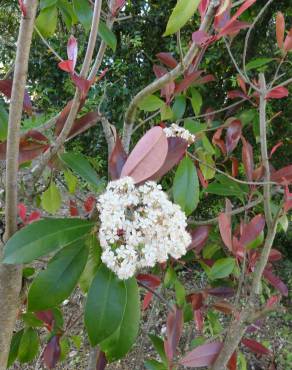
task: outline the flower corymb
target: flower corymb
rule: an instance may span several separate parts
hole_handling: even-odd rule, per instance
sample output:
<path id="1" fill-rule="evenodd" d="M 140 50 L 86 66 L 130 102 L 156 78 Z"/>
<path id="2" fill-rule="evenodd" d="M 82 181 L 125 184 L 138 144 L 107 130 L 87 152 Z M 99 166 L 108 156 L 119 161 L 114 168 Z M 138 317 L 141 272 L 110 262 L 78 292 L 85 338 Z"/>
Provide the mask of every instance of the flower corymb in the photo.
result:
<path id="1" fill-rule="evenodd" d="M 99 233 L 100 244 L 103 250 L 102 261 L 121 279 L 127 279 L 133 276 L 138 268 L 153 267 L 157 262 L 161 263 L 166 261 L 169 255 L 177 259 L 186 253 L 186 249 L 192 240 L 186 229 L 186 217 L 179 206 L 169 201 L 166 194 L 161 190 L 161 186 L 150 181 L 140 186 L 135 186 L 133 179 L 126 177 L 109 183 L 105 192 L 99 197 L 97 206 L 100 213 L 100 219 L 101 223 Z"/>
<path id="2" fill-rule="evenodd" d="M 167 138 L 168 137 L 179 137 L 185 140 L 189 143 L 189 145 L 193 143 L 194 142 L 196 137 L 192 134 L 186 129 L 177 125 L 177 124 L 174 123 L 169 127 L 164 128 L 164 132 Z"/>

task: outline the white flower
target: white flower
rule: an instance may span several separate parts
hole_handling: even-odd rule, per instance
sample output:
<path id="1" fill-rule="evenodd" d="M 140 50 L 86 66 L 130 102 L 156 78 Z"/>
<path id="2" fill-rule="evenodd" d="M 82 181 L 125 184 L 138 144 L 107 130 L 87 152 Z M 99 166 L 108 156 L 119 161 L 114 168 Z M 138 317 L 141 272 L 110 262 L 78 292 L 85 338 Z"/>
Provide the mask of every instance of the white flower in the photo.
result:
<path id="1" fill-rule="evenodd" d="M 153 267 L 157 262 L 161 263 L 166 261 L 170 255 L 176 260 L 186 253 L 186 249 L 191 241 L 191 237 L 186 231 L 186 216 L 179 207 L 168 200 L 167 196 L 155 182 L 147 182 L 140 186 L 135 186 L 133 179 L 126 177 L 109 183 L 105 192 L 98 198 L 97 207 L 100 213 L 100 222 L 99 237 L 102 250 L 102 261 L 121 279 L 127 279 L 133 276 L 138 269 L 145 267 Z"/>
<path id="2" fill-rule="evenodd" d="M 177 124 L 174 123 L 169 127 L 164 128 L 164 132 L 167 138 L 168 137 L 179 137 L 185 140 L 189 143 L 189 145 L 193 143 L 194 142 L 196 138 L 195 135 L 192 134 L 186 129 L 177 125 Z"/>

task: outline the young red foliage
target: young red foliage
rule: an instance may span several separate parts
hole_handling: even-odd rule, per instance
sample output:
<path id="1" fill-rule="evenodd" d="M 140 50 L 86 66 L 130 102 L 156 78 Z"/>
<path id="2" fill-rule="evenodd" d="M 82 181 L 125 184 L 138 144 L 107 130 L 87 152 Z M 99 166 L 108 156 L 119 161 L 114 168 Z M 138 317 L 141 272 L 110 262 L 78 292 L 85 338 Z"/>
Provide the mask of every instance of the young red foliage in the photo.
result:
<path id="1" fill-rule="evenodd" d="M 127 159 L 127 155 L 123 147 L 121 140 L 117 134 L 116 136 L 116 140 L 114 148 L 110 156 L 109 161 L 109 172 L 112 180 L 114 180 L 119 179 L 122 171 L 122 169 Z"/>
<path id="2" fill-rule="evenodd" d="M 230 154 L 236 147 L 240 139 L 242 131 L 242 126 L 241 121 L 236 119 L 237 120 L 233 120 L 228 127 L 227 130 L 225 141 L 226 151 L 227 149 L 227 154 Z"/>
<path id="3" fill-rule="evenodd" d="M 289 92 L 287 88 L 280 86 L 273 89 L 267 94 L 266 99 L 281 99 L 287 97 L 289 94 Z"/>
<path id="4" fill-rule="evenodd" d="M 197 309 L 199 310 L 194 310 L 194 322 L 195 320 L 196 330 L 200 333 L 202 333 L 204 328 L 204 319 L 203 310 L 201 309 Z"/>
<path id="5" fill-rule="evenodd" d="M 271 180 L 276 182 L 280 184 L 286 185 L 290 183 L 292 183 L 292 165 L 287 165 L 289 166 L 284 167 L 279 170 L 276 171 L 271 174 Z"/>
<path id="6" fill-rule="evenodd" d="M 172 363 L 173 360 L 176 353 L 177 347 L 179 343 L 182 334 L 183 328 L 183 311 L 177 307 L 175 305 L 174 310 L 174 312 L 172 311 L 169 312 L 167 320 L 167 338 L 164 342 L 164 346 L 166 355 L 169 362 Z"/>
<path id="7" fill-rule="evenodd" d="M 258 214 L 260 215 L 255 216 L 249 223 L 244 225 L 243 228 L 241 236 L 239 240 L 239 241 L 242 246 L 246 246 L 247 245 L 258 237 L 260 233 L 264 230 L 265 224 L 265 220 L 263 216 L 264 215 Z"/>
<path id="8" fill-rule="evenodd" d="M 284 211 L 287 212 L 291 209 L 292 209 L 292 193 L 289 191 L 289 187 L 286 183 L 285 187 L 284 198 Z"/>
<path id="9" fill-rule="evenodd" d="M 283 49 L 284 42 L 285 24 L 285 20 L 283 14 L 284 13 L 278 12 L 276 18 L 276 36 L 277 42 L 279 49 Z"/>
<path id="10" fill-rule="evenodd" d="M 248 180 L 251 181 L 252 181 L 253 177 L 254 163 L 253 154 L 253 149 L 250 143 L 242 136 L 241 135 L 242 145 L 243 143 L 242 150 L 242 159 L 246 174 Z"/>
<path id="11" fill-rule="evenodd" d="M 225 213 L 220 213 L 218 217 L 218 223 L 221 236 L 222 239 L 226 247 L 231 251 L 232 251 L 232 238 L 231 221 L 231 217 Z"/>
<path id="12" fill-rule="evenodd" d="M 57 363 L 60 358 L 61 354 L 60 339 L 60 337 L 55 335 L 50 340 L 46 346 L 44 350 L 43 357 L 43 361 L 45 365 L 48 369 L 52 369 L 55 368 Z"/>
<path id="13" fill-rule="evenodd" d="M 228 362 L 227 366 L 228 368 L 228 370 L 236 370 L 237 368 L 237 352 L 235 351 L 232 355 Z"/>
<path id="14" fill-rule="evenodd" d="M 207 225 L 209 226 L 199 226 L 195 229 L 190 232 L 192 238 L 192 242 L 191 243 L 188 247 L 188 250 L 194 249 L 197 253 L 200 253 L 202 250 L 208 239 L 211 228 L 211 226 Z"/>
<path id="15" fill-rule="evenodd" d="M 156 55 L 156 56 L 160 61 L 161 62 L 168 67 L 172 69 L 176 67 L 178 64 L 177 60 L 171 55 L 171 53 L 166 52 L 162 52 L 157 54 Z"/>
<path id="16" fill-rule="evenodd" d="M 6 79 L 4 80 L 0 80 L 0 92 L 4 94 L 6 97 L 10 99 L 12 90 L 13 80 L 11 79 Z M 29 95 L 26 89 L 24 95 L 23 107 L 24 111 L 30 115 L 32 114 L 32 103 Z"/>
<path id="17" fill-rule="evenodd" d="M 261 355 L 270 355 L 271 353 L 271 351 L 260 343 L 252 339 L 244 338 L 241 341 L 241 343 L 247 347 L 255 353 Z"/>
<path id="18" fill-rule="evenodd" d="M 277 149 L 283 145 L 283 142 L 281 141 L 279 142 L 274 146 L 273 147 L 270 153 L 269 159 L 270 158 L 271 158 L 274 153 L 275 153 Z"/>
<path id="19" fill-rule="evenodd" d="M 78 210 L 76 201 L 72 200 L 70 200 L 69 205 L 69 210 L 70 216 L 75 217 L 79 215 L 79 211 Z"/>
<path id="20" fill-rule="evenodd" d="M 209 343 L 198 346 L 179 361 L 180 364 L 185 367 L 198 367 L 209 366 L 213 364 L 221 350 L 223 345 L 221 342 L 211 342 L 213 343 Z"/>
<path id="21" fill-rule="evenodd" d="M 203 72 L 204 71 L 194 71 L 186 76 L 182 81 L 176 84 L 175 90 L 175 94 L 178 94 L 184 91 L 192 85 L 200 76 Z"/>
<path id="22" fill-rule="evenodd" d="M 276 289 L 283 295 L 286 296 L 288 296 L 288 289 L 286 285 L 280 278 L 273 274 L 273 273 L 270 268 L 266 268 L 264 271 L 263 275 L 266 280 Z"/>
<path id="23" fill-rule="evenodd" d="M 98 111 L 93 111 L 88 113 L 87 113 L 81 117 L 75 120 L 73 125 L 67 138 L 67 140 L 70 140 L 75 137 L 86 131 L 90 128 L 94 126 L 100 118 L 100 115 Z"/>
<path id="24" fill-rule="evenodd" d="M 286 37 L 284 43 L 284 49 L 286 53 L 292 50 L 292 28 L 291 28 Z"/>
<path id="25" fill-rule="evenodd" d="M 84 209 L 87 213 L 91 212 L 96 204 L 96 198 L 94 196 L 90 195 L 91 196 L 88 196 L 84 202 L 83 207 L 84 205 Z"/>
<path id="26" fill-rule="evenodd" d="M 24 0 L 18 0 L 19 6 L 22 13 L 23 17 L 26 17 L 27 13 L 27 11 L 26 7 L 24 3 Z"/>

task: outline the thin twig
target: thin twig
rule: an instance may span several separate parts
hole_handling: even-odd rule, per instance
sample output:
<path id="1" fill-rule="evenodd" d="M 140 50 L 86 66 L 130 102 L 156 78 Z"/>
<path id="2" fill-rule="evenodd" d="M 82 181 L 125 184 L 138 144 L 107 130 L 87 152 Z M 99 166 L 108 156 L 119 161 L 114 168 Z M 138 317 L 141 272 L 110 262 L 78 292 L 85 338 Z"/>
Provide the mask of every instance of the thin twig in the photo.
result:
<path id="1" fill-rule="evenodd" d="M 174 312 L 174 309 L 172 305 L 161 295 L 155 290 L 150 287 L 146 284 L 145 284 L 140 281 L 138 281 L 138 285 L 144 288 L 150 292 L 155 296 L 162 302 L 167 306 L 170 311 Z"/>
<path id="2" fill-rule="evenodd" d="M 150 121 L 154 118 L 160 114 L 160 110 L 157 111 L 148 117 L 144 120 L 142 121 L 133 129 L 132 134 L 135 132 L 141 127 L 145 124 Z"/>
<path id="3" fill-rule="evenodd" d="M 56 57 L 59 61 L 63 61 L 63 59 L 55 50 L 43 36 L 36 25 L 34 25 L 34 28 L 37 33 L 41 39 L 42 41 L 47 47 Z"/>

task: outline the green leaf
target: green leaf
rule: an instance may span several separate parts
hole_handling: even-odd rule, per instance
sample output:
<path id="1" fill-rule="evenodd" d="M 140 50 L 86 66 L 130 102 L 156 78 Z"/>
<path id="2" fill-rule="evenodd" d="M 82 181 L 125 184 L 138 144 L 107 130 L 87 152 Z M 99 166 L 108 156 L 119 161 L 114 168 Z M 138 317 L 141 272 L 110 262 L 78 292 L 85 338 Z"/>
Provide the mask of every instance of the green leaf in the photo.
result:
<path id="1" fill-rule="evenodd" d="M 38 16 L 35 24 L 40 33 L 45 37 L 49 37 L 53 35 L 55 32 L 57 25 L 57 21 L 58 15 L 57 8 L 56 6 L 52 6 L 41 10 L 41 11 Z"/>
<path id="2" fill-rule="evenodd" d="M 93 234 L 94 235 L 90 235 L 86 242 L 89 248 L 89 254 L 86 266 L 80 278 L 79 283 L 81 290 L 85 293 L 87 293 L 93 279 L 101 262 L 101 248 L 99 244 L 95 235 Z"/>
<path id="3" fill-rule="evenodd" d="M 59 190 L 53 181 L 51 183 L 48 189 L 42 194 L 41 199 L 42 208 L 47 212 L 51 214 L 56 214 L 56 213 L 60 208 L 62 199 Z"/>
<path id="4" fill-rule="evenodd" d="M 235 259 L 230 257 L 226 257 L 228 258 L 224 258 L 217 260 L 211 268 L 208 275 L 210 279 L 214 280 L 224 278 L 230 275 L 232 272 L 235 266 Z"/>
<path id="5" fill-rule="evenodd" d="M 248 71 L 253 69 L 257 69 L 264 66 L 265 65 L 269 63 L 275 59 L 271 58 L 258 58 L 249 62 L 246 66 L 246 70 Z"/>
<path id="6" fill-rule="evenodd" d="M 44 219 L 33 223 L 23 228 L 13 235 L 12 239 L 9 239 L 5 247 L 3 262 L 7 264 L 15 264 L 28 263 L 39 257 L 46 255 L 56 250 L 66 246 L 84 237 L 91 231 L 95 224 L 95 223 L 75 218 L 67 219 L 59 219 Z"/>
<path id="7" fill-rule="evenodd" d="M 89 0 L 73 0 L 73 3 L 74 9 L 78 19 L 85 29 L 88 32 L 91 28 L 92 20 L 93 13 L 88 1 Z"/>
<path id="8" fill-rule="evenodd" d="M 213 158 L 212 154 L 202 149 L 197 150 L 197 154 L 198 158 L 203 162 L 199 162 L 199 166 L 205 179 L 208 180 L 209 180 L 215 177 L 216 171 L 214 168 L 216 165 Z"/>
<path id="9" fill-rule="evenodd" d="M 216 313 L 212 311 L 208 311 L 208 313 L 207 314 L 209 327 L 212 335 L 218 335 L 222 330 L 223 329 L 221 324 L 219 320 L 219 315 Z"/>
<path id="10" fill-rule="evenodd" d="M 243 201 L 244 195 L 248 193 L 248 186 L 240 184 L 241 185 L 223 175 L 217 175 L 215 178 L 219 180 L 219 182 L 214 182 L 209 185 L 205 191 L 208 193 L 224 196 L 235 196 L 239 198 L 239 199 Z"/>
<path id="11" fill-rule="evenodd" d="M 2 141 L 6 141 L 7 137 L 8 127 L 8 114 L 6 110 L 0 102 L 0 142 Z"/>
<path id="12" fill-rule="evenodd" d="M 66 337 L 61 337 L 60 340 L 60 348 L 61 350 L 60 361 L 64 361 L 67 357 L 69 353 L 71 348 L 69 339 Z M 73 335 L 71 338 L 73 339 Z"/>
<path id="13" fill-rule="evenodd" d="M 58 7 L 62 15 L 64 21 L 69 32 L 71 29 L 72 25 L 76 24 L 78 21 L 78 19 L 74 11 L 73 6 L 72 4 L 67 1 L 69 0 L 58 0 Z"/>
<path id="14" fill-rule="evenodd" d="M 213 146 L 209 140 L 206 134 L 204 134 L 206 133 L 202 134 L 201 138 L 202 142 L 202 144 L 204 148 L 209 154 L 214 155 L 216 154 L 215 150 Z"/>
<path id="15" fill-rule="evenodd" d="M 77 177 L 73 175 L 71 171 L 70 170 L 66 170 L 65 172 L 64 170 L 64 177 L 70 193 L 73 194 L 75 193 L 78 181 Z"/>
<path id="16" fill-rule="evenodd" d="M 118 279 L 115 274 L 108 269 L 103 264 L 99 267 L 90 287 L 88 294 L 85 309 L 85 324 L 91 345 L 94 346 L 100 343 L 113 334 L 118 329 L 122 322 L 127 300 L 127 292 L 125 282 Z"/>
<path id="17" fill-rule="evenodd" d="M 164 106 L 164 102 L 161 99 L 154 95 L 150 95 L 146 97 L 138 104 L 138 107 L 142 110 L 147 112 L 151 112 L 159 109 L 163 107 Z"/>
<path id="18" fill-rule="evenodd" d="M 18 360 L 22 363 L 26 363 L 32 361 L 36 356 L 38 352 L 39 348 L 39 339 L 37 333 L 34 329 L 30 328 L 29 328 L 24 331 L 24 332 L 21 338 L 18 351 Z"/>
<path id="19" fill-rule="evenodd" d="M 148 370 L 167 370 L 168 368 L 168 367 L 161 363 L 155 360 L 148 360 L 144 362 L 145 368 Z"/>
<path id="20" fill-rule="evenodd" d="M 198 90 L 194 88 L 192 88 L 191 91 L 192 96 L 191 98 L 191 102 L 195 115 L 199 115 L 200 113 L 201 108 L 203 103 L 202 97 Z"/>
<path id="21" fill-rule="evenodd" d="M 41 0 L 40 3 L 40 9 L 44 9 L 52 6 L 56 4 L 58 0 Z"/>
<path id="22" fill-rule="evenodd" d="M 33 327 L 43 327 L 43 321 L 39 320 L 34 314 L 35 313 L 29 312 L 27 312 L 22 314 L 21 318 L 25 324 L 26 326 Z"/>
<path id="23" fill-rule="evenodd" d="M 200 0 L 178 0 L 176 5 L 172 12 L 167 24 L 166 30 L 163 36 L 167 36 L 176 32 L 181 29 L 194 14 L 195 13 L 200 2 Z"/>
<path id="24" fill-rule="evenodd" d="M 103 41 L 114 51 L 116 50 L 117 44 L 117 40 L 115 35 L 111 29 L 109 29 L 107 25 L 102 21 L 99 22 L 99 27 L 98 32 Z"/>
<path id="25" fill-rule="evenodd" d="M 186 108 L 186 100 L 185 96 L 181 95 L 180 95 L 176 97 L 172 108 L 174 121 L 182 118 L 185 112 Z"/>
<path id="26" fill-rule="evenodd" d="M 192 213 L 196 208 L 198 204 L 199 200 L 199 184 L 196 170 L 194 165 L 192 161 L 189 157 L 185 157 L 180 163 L 176 171 L 173 186 L 173 195 L 175 203 L 179 204 L 184 212 L 188 215 Z"/>
<path id="27" fill-rule="evenodd" d="M 10 346 L 10 348 L 7 366 L 9 368 L 15 361 L 16 360 L 19 348 L 19 347 L 24 330 L 25 329 L 23 329 L 13 334 Z"/>
<path id="28" fill-rule="evenodd" d="M 214 255 L 214 254 L 220 250 L 220 246 L 218 244 L 212 243 L 214 244 L 209 244 L 204 247 L 202 251 L 204 260 L 205 259 L 211 259 Z"/>
<path id="29" fill-rule="evenodd" d="M 172 119 L 173 115 L 173 114 L 172 110 L 170 106 L 166 104 L 165 104 L 161 107 L 160 111 L 161 115 L 161 120 L 163 121 Z"/>
<path id="30" fill-rule="evenodd" d="M 185 304 L 186 301 L 185 300 L 186 292 L 184 287 L 182 283 L 179 282 L 181 281 L 176 280 L 175 283 L 175 289 L 176 301 L 178 306 L 181 307 Z"/>
<path id="31" fill-rule="evenodd" d="M 46 270 L 40 272 L 30 287 L 28 295 L 28 309 L 31 311 L 40 311 L 57 306 L 63 302 L 71 293 L 75 287 L 86 264 L 88 255 L 88 249 L 83 239 L 82 241 L 77 241 L 58 252 L 51 260 L 48 265 Z"/>
<path id="32" fill-rule="evenodd" d="M 60 157 L 63 162 L 68 166 L 77 174 L 83 178 L 87 182 L 97 188 L 100 184 L 100 180 L 98 178 L 97 174 L 86 157 L 79 153 L 67 152 L 68 153 L 63 153 Z"/>
<path id="33" fill-rule="evenodd" d="M 164 347 L 164 343 L 163 339 L 155 335 L 151 334 L 148 335 L 155 349 L 159 355 L 163 363 L 167 366 L 168 362 L 165 352 Z"/>
<path id="34" fill-rule="evenodd" d="M 239 351 L 238 354 L 238 361 L 239 369 L 237 370 L 247 370 L 247 362 L 245 357 L 243 353 Z"/>
<path id="35" fill-rule="evenodd" d="M 118 329 L 108 338 L 100 344 L 102 351 L 106 353 L 106 358 L 111 362 L 118 360 L 125 356 L 134 344 L 138 334 L 139 329 L 140 315 L 140 300 L 138 288 L 137 283 L 135 278 L 132 278 L 125 281 L 126 290 L 127 294 L 127 301 L 124 314 L 120 325 Z"/>
<path id="36" fill-rule="evenodd" d="M 201 123 L 188 118 L 189 119 L 185 119 L 184 124 L 184 128 L 191 132 L 192 134 L 196 134 L 205 130 L 206 128 L 207 130 L 207 124 L 203 124 Z"/>

